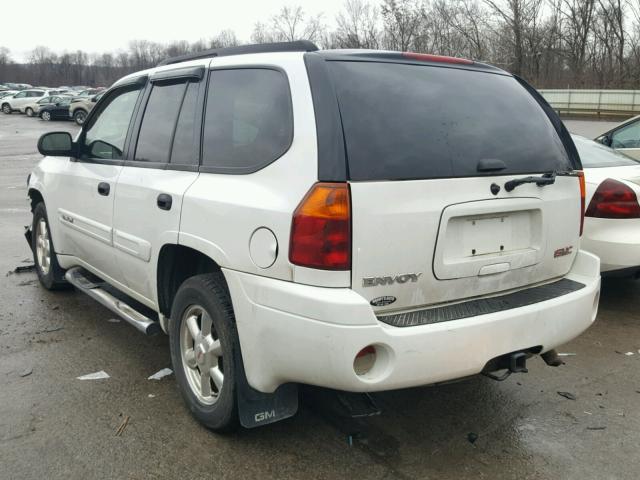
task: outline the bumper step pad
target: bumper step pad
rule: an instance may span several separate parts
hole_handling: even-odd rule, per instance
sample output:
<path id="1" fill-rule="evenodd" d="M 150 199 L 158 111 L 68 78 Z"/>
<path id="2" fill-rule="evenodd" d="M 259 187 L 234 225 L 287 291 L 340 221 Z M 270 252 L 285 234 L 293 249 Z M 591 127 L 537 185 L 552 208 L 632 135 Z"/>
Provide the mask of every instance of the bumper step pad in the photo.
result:
<path id="1" fill-rule="evenodd" d="M 555 282 L 500 296 L 472 300 L 456 304 L 403 313 L 388 315 L 381 315 L 377 317 L 379 321 L 395 327 L 408 327 L 432 324 L 456 320 L 518 308 L 553 299 L 579 290 L 586 286 L 583 284 L 566 278 Z"/>

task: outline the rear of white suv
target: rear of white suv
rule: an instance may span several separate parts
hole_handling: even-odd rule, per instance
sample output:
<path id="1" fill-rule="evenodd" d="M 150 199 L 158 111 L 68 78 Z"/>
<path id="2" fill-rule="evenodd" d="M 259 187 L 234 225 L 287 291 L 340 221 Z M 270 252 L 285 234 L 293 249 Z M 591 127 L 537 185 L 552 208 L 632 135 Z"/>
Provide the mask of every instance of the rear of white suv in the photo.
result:
<path id="1" fill-rule="evenodd" d="M 376 391 L 441 382 L 507 366 L 514 353 L 529 355 L 548 352 L 578 335 L 595 319 L 599 293 L 599 260 L 579 248 L 584 206 L 584 186 L 579 159 L 568 133 L 547 106 L 526 84 L 498 69 L 457 59 L 389 53 L 327 52 L 306 54 L 318 134 L 318 180 L 294 212 L 288 256 L 294 270 L 294 283 L 225 271 L 234 301 L 247 378 L 256 389 L 271 392 L 285 382 L 299 382 L 352 391 Z"/>

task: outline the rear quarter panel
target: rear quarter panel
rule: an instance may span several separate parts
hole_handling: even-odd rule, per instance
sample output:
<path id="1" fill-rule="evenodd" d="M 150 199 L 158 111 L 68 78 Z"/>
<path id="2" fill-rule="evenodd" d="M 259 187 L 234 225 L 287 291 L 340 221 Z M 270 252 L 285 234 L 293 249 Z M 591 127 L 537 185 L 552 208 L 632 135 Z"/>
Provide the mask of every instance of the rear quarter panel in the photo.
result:
<path id="1" fill-rule="evenodd" d="M 317 152 L 314 114 L 306 70 L 302 56 L 299 52 L 268 55 L 245 55 L 238 57 L 220 57 L 213 60 L 210 66 L 215 67 L 246 65 L 264 66 L 271 65 L 283 69 L 288 76 L 294 115 L 294 135 L 292 143 L 287 152 L 274 162 L 255 173 L 240 175 L 201 173 L 184 197 L 179 237 L 179 243 L 201 251 L 212 258 L 222 267 L 287 280 L 293 280 L 295 267 L 288 262 L 288 248 L 292 214 L 298 204 L 308 190 L 317 180 Z M 249 246 L 252 234 L 260 227 L 265 227 L 272 231 L 277 239 L 277 257 L 273 265 L 267 268 L 261 268 L 255 265 L 250 255 Z M 334 272 L 317 272 L 319 278 Z"/>

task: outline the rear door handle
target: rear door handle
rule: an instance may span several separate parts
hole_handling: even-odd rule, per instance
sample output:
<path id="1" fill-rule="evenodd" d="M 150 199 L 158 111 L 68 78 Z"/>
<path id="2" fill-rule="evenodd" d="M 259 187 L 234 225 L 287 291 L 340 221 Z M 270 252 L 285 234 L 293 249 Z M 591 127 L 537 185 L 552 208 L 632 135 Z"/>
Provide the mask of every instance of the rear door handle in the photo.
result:
<path id="1" fill-rule="evenodd" d="M 158 195 L 157 200 L 157 205 L 160 209 L 165 210 L 170 210 L 172 205 L 172 199 L 171 195 L 163 193 L 162 193 Z"/>
<path id="2" fill-rule="evenodd" d="M 108 196 L 110 192 L 110 186 L 108 183 L 104 182 L 100 182 L 98 185 L 98 192 L 99 194 L 104 196 Z"/>

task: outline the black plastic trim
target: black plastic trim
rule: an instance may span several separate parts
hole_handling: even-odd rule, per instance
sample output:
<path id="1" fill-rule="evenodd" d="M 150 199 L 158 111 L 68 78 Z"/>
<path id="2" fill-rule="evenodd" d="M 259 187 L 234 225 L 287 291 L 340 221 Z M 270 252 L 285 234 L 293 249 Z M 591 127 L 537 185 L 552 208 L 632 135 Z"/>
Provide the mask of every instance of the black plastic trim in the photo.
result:
<path id="1" fill-rule="evenodd" d="M 314 43 L 307 40 L 297 40 L 299 41 L 243 45 L 216 49 L 210 49 L 202 51 L 178 56 L 166 59 L 158 64 L 158 66 L 168 65 L 188 61 L 213 57 L 260 53 L 295 52 L 304 52 L 317 51 L 318 47 Z"/>
<path id="2" fill-rule="evenodd" d="M 194 79 L 199 81 L 203 78 L 205 70 L 205 66 L 197 66 L 195 67 L 186 67 L 159 71 L 152 74 L 149 78 L 150 82 L 154 82 L 178 79 Z"/>
<path id="3" fill-rule="evenodd" d="M 324 58 L 316 53 L 306 53 L 304 59 L 310 84 L 316 124 L 318 175 L 318 180 L 328 182 L 342 182 L 348 179 L 348 171 L 342 125 L 337 96 Z"/>
<path id="4" fill-rule="evenodd" d="M 566 278 L 555 282 L 500 296 L 488 298 L 477 299 L 451 305 L 403 313 L 387 315 L 378 315 L 378 320 L 386 324 L 397 327 L 408 327 L 433 324 L 456 320 L 518 308 L 550 300 L 582 289 L 586 285 Z"/>

